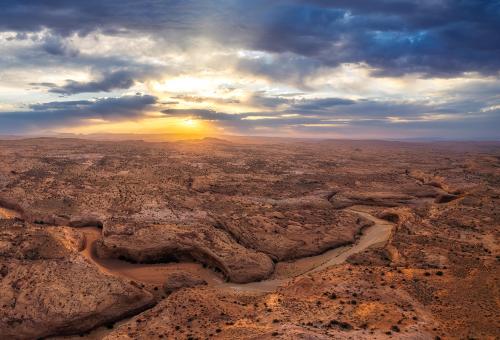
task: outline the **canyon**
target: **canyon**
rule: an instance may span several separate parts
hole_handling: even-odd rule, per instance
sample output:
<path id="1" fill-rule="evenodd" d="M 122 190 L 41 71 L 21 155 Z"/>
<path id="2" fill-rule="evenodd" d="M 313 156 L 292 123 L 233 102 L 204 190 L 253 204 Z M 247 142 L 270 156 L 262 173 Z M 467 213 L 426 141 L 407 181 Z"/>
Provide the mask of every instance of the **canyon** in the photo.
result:
<path id="1" fill-rule="evenodd" d="M 162 142 L 38 138 L 0 141 L 0 338 L 177 339 L 303 339 L 386 338 L 427 339 L 498 338 L 500 297 L 499 285 L 500 187 L 500 142 L 448 142 L 416 143 L 378 141 L 263 139 L 206 139 Z"/>

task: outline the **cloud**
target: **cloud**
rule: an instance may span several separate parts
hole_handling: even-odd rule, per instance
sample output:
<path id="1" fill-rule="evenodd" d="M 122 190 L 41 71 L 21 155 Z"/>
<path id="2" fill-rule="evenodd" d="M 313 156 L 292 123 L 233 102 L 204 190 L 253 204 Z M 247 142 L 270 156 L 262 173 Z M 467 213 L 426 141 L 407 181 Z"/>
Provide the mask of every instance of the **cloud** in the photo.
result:
<path id="1" fill-rule="evenodd" d="M 332 98 L 288 99 L 282 109 L 277 111 L 259 111 L 234 114 L 202 109 L 168 109 L 161 111 L 168 116 L 206 120 L 216 122 L 227 130 L 237 133 L 247 133 L 258 134 L 265 130 L 272 134 L 294 131 L 312 136 L 316 133 L 326 134 L 332 133 L 338 136 L 358 138 L 364 134 L 375 138 L 399 137 L 417 137 L 421 134 L 426 137 L 441 138 L 467 138 L 496 139 L 500 138 L 498 127 L 500 123 L 500 101 L 485 101 L 498 104 L 486 107 L 481 100 L 470 103 L 466 97 L 462 102 L 446 102 L 442 103 L 399 101 L 375 101 L 366 99 L 354 100 L 331 97 Z M 481 131 L 480 137 L 476 131 Z"/>
<path id="2" fill-rule="evenodd" d="M 160 111 L 167 116 L 172 117 L 188 117 L 205 120 L 214 121 L 230 121 L 232 120 L 237 121 L 246 116 L 246 114 L 230 114 L 208 109 L 167 109 Z"/>
<path id="3" fill-rule="evenodd" d="M 183 95 L 176 95 L 171 98 L 181 100 L 185 102 L 198 103 L 207 103 L 228 104 L 237 104 L 241 103 L 241 101 L 237 99 L 226 98 L 208 97 L 201 96 Z M 171 104 L 178 104 L 178 102 L 171 102 Z"/>
<path id="4" fill-rule="evenodd" d="M 247 99 L 246 104 L 256 107 L 268 109 L 277 109 L 278 107 L 290 104 L 291 100 L 288 98 L 280 96 L 269 96 L 264 92 L 255 92 Z"/>
<path id="5" fill-rule="evenodd" d="M 312 136 L 324 136 L 331 135 L 357 138 L 370 136 L 376 138 L 399 137 L 439 137 L 496 139 L 500 137 L 498 127 L 500 123 L 500 103 L 485 108 L 479 102 L 467 107 L 474 110 L 465 113 L 456 102 L 439 104 L 389 101 L 379 102 L 364 99 L 360 100 L 353 100 L 331 97 L 332 98 L 289 99 L 281 111 L 258 111 L 235 114 L 208 109 L 161 109 L 164 117 L 190 118 L 210 121 L 232 133 L 281 135 L 286 131 Z M 30 131 L 37 131 L 81 124 L 88 120 L 96 119 L 112 122 L 145 118 L 148 112 L 160 110 L 162 105 L 156 97 L 147 95 L 136 95 L 111 98 L 103 98 L 92 100 L 57 101 L 30 105 L 30 111 L 0 113 L 0 133 L 14 133 Z M 477 131 L 481 131 L 481 136 L 477 135 Z"/>
<path id="6" fill-rule="evenodd" d="M 110 0 L 106 1 L 92 0 L 82 1 L 76 0 L 58 1 L 60 0 L 37 1 L 31 0 L 20 2 L 16 0 L 4 0 L 2 4 L 3 10 L 0 16 L 0 29 L 24 32 L 32 32 L 47 28 L 63 36 L 68 36 L 74 33 L 84 35 L 97 29 L 109 33 L 121 33 L 125 30 L 153 31 L 153 27 L 168 29 L 172 26 L 176 29 L 180 28 L 187 22 L 192 22 L 199 19 L 204 15 L 201 11 L 206 7 L 207 1 L 198 2 L 193 0 L 182 1 L 172 0 L 161 1 L 147 0 L 141 3 L 131 0 Z"/>
<path id="7" fill-rule="evenodd" d="M 282 54 L 256 53 L 246 54 L 241 55 L 236 64 L 236 69 L 245 74 L 261 76 L 270 80 L 285 83 L 292 84 L 298 87 L 307 90 L 311 89 L 304 82 L 305 78 L 312 76 L 321 68 L 322 64 L 320 61 L 291 53 L 286 52 Z"/>
<path id="8" fill-rule="evenodd" d="M 290 128 L 306 131 L 349 131 L 359 127 L 397 133 L 415 128 L 449 133 L 473 131 L 480 137 L 483 130 L 500 129 L 498 119 L 500 72 L 500 2 L 491 0 L 390 0 L 368 1 L 328 0 L 221 0 L 216 2 L 208 0 L 147 0 L 139 2 L 131 0 L 69 0 L 25 1 L 3 0 L 0 15 L 0 33 L 1 107 L 9 112 L 0 112 L 0 129 L 7 132 L 83 124 L 87 119 L 134 120 L 154 109 L 168 116 L 190 116 L 211 121 L 240 132 L 264 129 L 285 131 Z M 135 90 L 155 95 L 151 96 L 118 96 Z M 111 93 L 113 98 L 87 99 L 94 93 Z M 62 95 L 72 100 L 61 101 Z"/>
<path id="9" fill-rule="evenodd" d="M 492 0 L 397 1 L 393 0 L 367 1 L 320 1 L 279 0 L 271 4 L 263 0 L 249 1 L 223 0 L 216 3 L 207 0 L 169 1 L 148 0 L 139 3 L 131 0 L 87 1 L 20 1 L 8 0 L 3 2 L 0 17 L 0 30 L 13 30 L 21 33 L 37 31 L 46 28 L 61 36 L 82 35 L 97 31 L 113 35 L 123 35 L 132 32 L 143 32 L 177 46 L 184 46 L 195 39 L 204 38 L 225 46 L 285 55 L 281 70 L 268 69 L 264 60 L 250 60 L 243 58 L 240 68 L 267 74 L 276 78 L 286 78 L 287 62 L 296 66 L 291 74 L 307 72 L 315 65 L 336 66 L 342 63 L 365 63 L 377 69 L 377 75 L 399 75 L 407 73 L 420 73 L 427 76 L 451 76 L 473 71 L 485 73 L 498 72 L 500 68 L 500 35 L 500 2 Z M 43 48 L 54 55 L 68 52 L 58 39 L 47 41 Z"/>
<path id="10" fill-rule="evenodd" d="M 453 76 L 468 71 L 474 71 L 486 73 L 497 72 L 500 68 L 500 62 L 494 56 L 499 53 L 500 37 L 496 33 L 500 28 L 500 4 L 496 1 L 445 1 L 359 1 L 355 2 L 339 1 L 315 1 L 316 7 L 310 6 L 311 2 L 302 2 L 302 6 L 292 6 L 288 9 L 291 13 L 282 16 L 295 20 L 274 21 L 273 32 L 278 34 L 283 33 L 291 31 L 284 28 L 294 23 L 294 33 L 286 44 L 278 44 L 274 50 L 280 52 L 287 51 L 320 59 L 324 64 L 335 65 L 347 62 L 362 62 L 379 69 L 378 75 L 398 75 L 417 72 L 429 76 Z M 273 35 L 264 35 L 259 43 L 272 49 Z M 343 17 L 335 16 L 339 9 L 345 10 Z M 303 39 L 310 39 L 314 42 L 304 46 Z M 325 22 L 326 13 L 333 13 Z"/>
<path id="11" fill-rule="evenodd" d="M 45 37 L 41 46 L 44 51 L 52 55 L 57 56 L 63 56 L 76 57 L 79 53 L 79 51 L 68 43 L 69 42 L 61 37 L 53 35 L 48 35 L 50 36 Z"/>
<path id="12" fill-rule="evenodd" d="M 86 120 L 95 119 L 99 119 L 109 121 L 115 121 L 137 119 L 144 117 L 146 112 L 150 111 L 157 102 L 157 98 L 149 95 L 138 95 L 117 97 L 115 98 L 101 98 L 94 100 L 83 100 L 50 102 L 30 105 L 30 111 L 8 112 L 0 112 L 0 133 L 22 133 L 30 131 L 38 131 L 42 129 L 70 126 L 76 124 L 80 124 Z"/>
<path id="13" fill-rule="evenodd" d="M 350 99 L 340 98 L 320 98 L 322 99 L 317 99 L 301 100 L 297 101 L 293 106 L 293 110 L 303 110 L 308 111 L 323 110 L 327 110 L 332 108 L 338 106 L 352 105 L 356 103 L 356 101 Z"/>
<path id="14" fill-rule="evenodd" d="M 128 71 L 117 71 L 102 75 L 99 80 L 88 82 L 79 82 L 71 80 L 68 80 L 64 86 L 58 86 L 50 85 L 50 92 L 67 95 L 81 93 L 85 93 L 108 92 L 117 89 L 128 89 L 133 86 L 135 82 L 133 78 L 134 74 Z"/>

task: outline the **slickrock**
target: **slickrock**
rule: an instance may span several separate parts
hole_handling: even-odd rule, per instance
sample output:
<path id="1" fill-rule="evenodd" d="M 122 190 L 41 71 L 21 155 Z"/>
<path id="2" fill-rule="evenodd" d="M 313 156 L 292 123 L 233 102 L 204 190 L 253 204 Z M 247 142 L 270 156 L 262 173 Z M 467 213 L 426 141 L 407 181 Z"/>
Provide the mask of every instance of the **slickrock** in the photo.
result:
<path id="1" fill-rule="evenodd" d="M 356 236 L 371 223 L 353 213 L 345 211 L 335 211 L 325 199 L 324 205 L 320 207 L 306 204 L 308 201 L 286 205 L 282 202 L 276 202 L 266 207 L 250 205 L 240 207 L 234 212 L 230 212 L 231 216 L 223 220 L 223 227 L 241 243 L 250 248 L 266 253 L 277 261 L 281 261 L 319 254 L 329 249 L 355 242 Z"/>

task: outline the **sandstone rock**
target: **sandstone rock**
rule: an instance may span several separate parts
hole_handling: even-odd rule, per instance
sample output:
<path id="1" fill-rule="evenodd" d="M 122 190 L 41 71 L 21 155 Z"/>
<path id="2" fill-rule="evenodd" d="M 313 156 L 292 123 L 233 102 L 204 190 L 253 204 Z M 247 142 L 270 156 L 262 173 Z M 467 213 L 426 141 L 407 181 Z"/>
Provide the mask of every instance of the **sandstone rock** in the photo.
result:
<path id="1" fill-rule="evenodd" d="M 135 286 L 100 272 L 77 252 L 78 242 L 66 238 L 71 232 L 67 235 L 56 229 L 51 230 L 28 226 L 8 226 L 2 225 L 0 231 L 0 257 L 1 269 L 0 292 L 0 339 L 30 339 L 62 334 L 76 334 L 87 331 L 99 325 L 105 324 L 142 310 L 151 305 L 153 301 L 152 295 Z M 61 242 L 64 238 L 68 242 Z"/>
<path id="2" fill-rule="evenodd" d="M 131 235 L 114 234 L 104 237 L 102 241 L 97 244 L 97 252 L 99 257 L 106 258 L 121 258 L 138 262 L 145 262 L 149 263 L 164 262 L 175 260 L 195 260 L 219 269 L 233 282 L 249 282 L 261 280 L 267 277 L 272 273 L 274 265 L 269 257 L 262 253 L 244 247 L 236 242 L 225 232 L 208 225 L 199 225 L 192 226 L 170 225 L 149 225 L 137 230 Z"/>
<path id="3" fill-rule="evenodd" d="M 459 196 L 451 194 L 441 194 L 435 199 L 435 203 L 448 203 L 459 198 Z"/>
<path id="4" fill-rule="evenodd" d="M 298 278 L 274 292 L 265 294 L 245 290 L 217 289 L 210 287 L 196 287 L 191 289 L 176 291 L 149 311 L 137 316 L 115 329 L 103 339 L 107 340 L 164 338 L 169 339 L 189 337 L 195 338 L 240 339 L 344 339 L 348 338 L 363 339 L 387 339 L 386 331 L 395 323 L 409 339 L 432 338 L 431 328 L 435 327 L 428 312 L 423 311 L 418 301 L 406 294 L 395 294 L 392 288 L 380 284 L 386 279 L 382 276 L 384 268 L 372 268 L 372 275 L 366 275 L 365 267 L 347 266 L 339 266 L 321 273 L 316 273 L 313 278 Z M 402 314 L 409 316 L 401 319 Z"/>
<path id="5" fill-rule="evenodd" d="M 390 256 L 385 249 L 369 249 L 364 252 L 352 255 L 346 260 L 347 262 L 355 265 L 376 266 L 387 266 L 391 263 Z"/>
<path id="6" fill-rule="evenodd" d="M 163 288 L 166 293 L 171 293 L 179 289 L 183 288 L 187 288 L 194 287 L 200 285 L 205 285 L 208 283 L 200 277 L 195 275 L 182 272 L 177 272 L 179 273 L 174 273 L 168 276 L 165 283 L 164 282 Z"/>
<path id="7" fill-rule="evenodd" d="M 192 289 L 179 290 L 170 295 L 156 306 L 115 329 L 107 336 L 103 340 L 133 339 L 142 340 L 157 338 L 161 335 L 167 339 L 181 338 L 187 338 L 189 333 L 192 337 L 203 338 L 210 333 L 221 339 L 221 330 L 254 310 L 251 302 L 255 301 L 255 295 L 250 293 L 242 292 L 221 291 L 210 287 L 196 287 Z M 241 332 L 238 336 L 233 338 L 241 338 Z"/>
<path id="8" fill-rule="evenodd" d="M 257 207 L 248 207 L 246 216 L 239 216 L 233 213 L 233 218 L 224 220 L 222 227 L 241 243 L 247 247 L 268 254 L 271 258 L 280 261 L 319 254 L 329 249 L 354 242 L 356 236 L 364 226 L 364 221 L 355 214 L 345 211 L 334 211 L 325 199 L 326 205 L 321 206 L 317 205 L 287 206 L 276 205 L 271 208 L 272 214 L 267 214 L 265 209 Z"/>
<path id="9" fill-rule="evenodd" d="M 407 204 L 412 200 L 412 196 L 400 193 L 386 192 L 354 192 L 347 191 L 340 193 L 338 193 L 330 198 L 330 201 L 335 209 L 340 209 L 355 205 L 381 206 L 382 207 L 395 207 Z"/>
<path id="10" fill-rule="evenodd" d="M 399 222 L 400 218 L 398 213 L 397 212 L 389 211 L 382 211 L 378 216 L 379 218 L 395 223 Z"/>
<path id="11" fill-rule="evenodd" d="M 90 215 L 85 215 L 87 216 L 80 216 L 72 217 L 70 221 L 69 222 L 69 226 L 78 228 L 81 227 L 96 227 L 101 228 L 103 227 L 103 223 L 99 217 Z"/>

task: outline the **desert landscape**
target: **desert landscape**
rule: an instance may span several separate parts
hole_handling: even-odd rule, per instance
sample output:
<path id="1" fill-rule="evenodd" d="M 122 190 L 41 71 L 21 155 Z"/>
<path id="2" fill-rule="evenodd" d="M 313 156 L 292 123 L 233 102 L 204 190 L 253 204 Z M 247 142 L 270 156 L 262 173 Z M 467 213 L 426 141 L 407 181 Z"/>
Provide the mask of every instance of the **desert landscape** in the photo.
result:
<path id="1" fill-rule="evenodd" d="M 436 142 L 420 143 L 377 141 L 209 138 L 169 142 L 123 141 L 103 141 L 62 138 L 0 140 L 0 338 L 7 339 L 275 339 L 495 339 L 500 338 L 500 261 L 500 144 L 496 142 Z"/>
<path id="2" fill-rule="evenodd" d="M 500 340 L 500 0 L 90 0 L 2 0 L 0 14 L 0 340 L 209 340 L 324 340 L 329 339 Z"/>

